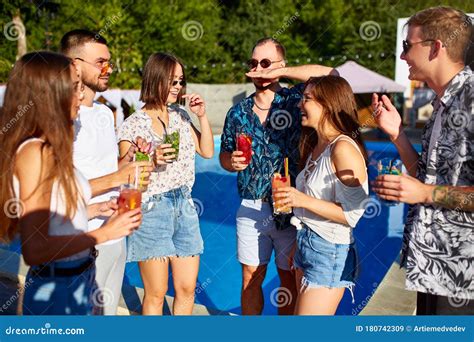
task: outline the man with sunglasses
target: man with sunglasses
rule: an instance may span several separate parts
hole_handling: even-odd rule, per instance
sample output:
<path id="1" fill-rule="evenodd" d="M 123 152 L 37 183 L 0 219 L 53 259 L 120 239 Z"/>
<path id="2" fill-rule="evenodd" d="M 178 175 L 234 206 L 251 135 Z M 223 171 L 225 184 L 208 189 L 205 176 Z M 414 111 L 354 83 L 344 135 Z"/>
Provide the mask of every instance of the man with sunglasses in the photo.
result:
<path id="1" fill-rule="evenodd" d="M 223 168 L 231 172 L 238 172 L 238 191 L 242 201 L 237 217 L 238 259 L 242 266 L 242 290 L 241 297 L 242 315 L 261 315 L 263 308 L 263 299 L 262 286 L 273 249 L 275 253 L 275 261 L 282 286 L 272 293 L 272 304 L 278 306 L 278 314 L 289 315 L 293 314 L 297 295 L 294 274 L 291 270 L 289 261 L 296 236 L 296 230 L 290 227 L 288 218 L 281 222 L 273 219 L 271 201 L 271 178 L 274 172 L 282 172 L 284 158 L 288 156 L 291 179 L 294 180 L 298 172 L 299 151 L 298 146 L 301 128 L 301 114 L 298 105 L 302 97 L 303 83 L 290 89 L 282 87 L 279 83 L 279 78 L 284 77 L 306 82 L 309 77 L 329 74 L 334 69 L 318 65 L 307 65 L 295 67 L 286 67 L 284 47 L 276 40 L 271 38 L 263 38 L 256 43 L 252 51 L 252 56 L 248 63 L 250 71 L 246 74 L 252 79 L 256 89 L 254 93 L 232 107 L 227 114 L 221 139 L 220 163 Z M 251 136 L 253 154 L 249 164 L 245 164 L 242 151 L 236 151 L 236 132 L 245 133 Z M 278 298 L 287 298 L 286 302 L 279 306 Z"/>
<path id="2" fill-rule="evenodd" d="M 423 81 L 437 94 L 433 102 L 434 110 L 424 129 L 421 156 L 415 151 L 403 130 L 400 115 L 386 96 L 373 95 L 373 107 L 379 127 L 387 133 L 397 149 L 409 174 L 398 176 L 389 175 L 379 176 L 374 183 L 374 189 L 382 198 L 411 204 L 404 233 L 401 265 L 407 267 L 406 288 L 417 292 L 417 315 L 424 315 L 464 315 L 474 313 L 474 243 L 473 238 L 474 216 L 474 148 L 473 143 L 474 125 L 474 76 L 469 66 L 465 66 L 464 58 L 473 32 L 472 19 L 462 12 L 448 7 L 436 7 L 421 11 L 412 16 L 407 22 L 408 30 L 401 57 L 409 65 L 409 79 Z"/>
<path id="3" fill-rule="evenodd" d="M 80 107 L 78 119 L 74 123 L 76 132 L 74 143 L 74 165 L 84 174 L 91 184 L 93 198 L 90 203 L 109 201 L 114 197 L 118 196 L 117 187 L 126 183 L 134 177 L 136 167 L 140 167 L 146 184 L 152 167 L 149 162 L 131 162 L 136 147 L 131 148 L 128 155 L 119 163 L 117 140 L 115 132 L 113 112 L 105 105 L 94 101 L 96 92 L 102 92 L 108 89 L 109 81 L 113 66 L 110 62 L 110 53 L 105 39 L 96 33 L 85 30 L 74 30 L 65 34 L 61 40 L 61 52 L 73 59 L 80 69 L 84 86 L 84 98 Z M 98 253 L 96 261 L 96 279 L 99 289 L 94 295 L 94 303 L 107 315 L 115 315 L 117 310 L 125 268 L 126 252 L 125 239 L 118 239 L 96 246 Z M 103 225 L 106 217 L 100 216 L 89 221 L 89 230 L 94 230 Z M 145 141 L 138 139 L 136 144 L 140 149 L 144 149 Z M 117 205 L 109 202 L 114 209 Z"/>

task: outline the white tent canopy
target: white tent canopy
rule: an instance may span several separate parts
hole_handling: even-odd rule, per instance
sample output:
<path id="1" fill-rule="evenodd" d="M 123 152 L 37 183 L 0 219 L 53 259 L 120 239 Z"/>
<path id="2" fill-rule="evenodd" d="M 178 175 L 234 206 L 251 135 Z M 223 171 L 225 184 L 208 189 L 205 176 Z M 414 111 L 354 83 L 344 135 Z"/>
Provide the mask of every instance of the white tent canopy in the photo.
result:
<path id="1" fill-rule="evenodd" d="M 371 93 L 375 92 L 386 93 L 404 92 L 405 86 L 401 85 L 390 79 L 364 67 L 353 61 L 349 61 L 336 68 L 342 78 L 343 76 L 349 83 L 354 93 L 358 94 L 363 93 Z"/>

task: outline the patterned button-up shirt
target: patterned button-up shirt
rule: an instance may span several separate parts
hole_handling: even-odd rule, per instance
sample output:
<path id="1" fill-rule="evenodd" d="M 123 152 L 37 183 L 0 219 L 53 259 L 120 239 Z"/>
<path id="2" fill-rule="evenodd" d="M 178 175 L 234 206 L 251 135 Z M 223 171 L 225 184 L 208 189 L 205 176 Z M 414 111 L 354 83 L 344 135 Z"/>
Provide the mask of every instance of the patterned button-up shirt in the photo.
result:
<path id="1" fill-rule="evenodd" d="M 464 300 L 474 299 L 474 213 L 463 211 L 462 206 L 454 210 L 432 205 L 415 205 L 410 207 L 404 234 L 402 263 L 407 269 L 406 285 L 408 289 L 437 295 L 458 297 Z M 472 186 L 474 182 L 474 160 L 473 156 L 474 114 L 474 77 L 470 67 L 465 67 L 449 84 L 442 97 L 434 100 L 434 112 L 424 128 L 422 139 L 422 150 L 417 170 L 417 178 L 427 184 L 458 186 Z M 429 155 L 429 147 L 435 121 L 440 115 L 441 127 L 438 138 L 433 146 L 433 152 Z"/>
<path id="2" fill-rule="evenodd" d="M 246 199 L 257 199 L 266 198 L 271 195 L 271 178 L 274 172 L 283 172 L 284 157 L 288 157 L 290 175 L 293 182 L 298 172 L 299 153 L 298 147 L 301 130 L 301 112 L 298 105 L 302 97 L 304 84 L 298 84 L 290 89 L 282 88 L 276 93 L 266 120 L 263 125 L 253 111 L 254 99 L 254 93 L 232 107 L 227 114 L 221 138 L 221 152 L 232 152 L 236 150 L 236 132 L 243 132 L 249 134 L 252 138 L 252 149 L 254 153 L 249 166 L 238 174 L 238 191 L 241 198 Z"/>

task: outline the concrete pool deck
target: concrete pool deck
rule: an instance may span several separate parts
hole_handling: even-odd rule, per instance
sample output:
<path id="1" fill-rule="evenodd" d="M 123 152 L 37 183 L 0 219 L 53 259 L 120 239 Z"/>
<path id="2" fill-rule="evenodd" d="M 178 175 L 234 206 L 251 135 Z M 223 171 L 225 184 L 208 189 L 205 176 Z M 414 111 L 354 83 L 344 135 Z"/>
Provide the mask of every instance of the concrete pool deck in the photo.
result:
<path id="1" fill-rule="evenodd" d="M 360 311 L 359 315 L 414 315 L 416 307 L 416 292 L 404 290 L 405 275 L 404 271 L 400 269 L 397 261 L 395 261 L 372 296 L 367 298 L 368 304 Z M 23 288 L 28 267 L 24 262 L 22 257 L 18 253 L 0 249 L 0 315 L 22 315 L 22 309 Z M 124 284 L 122 288 L 122 295 L 120 299 L 117 315 L 138 315 L 141 310 L 141 304 L 143 297 L 143 289 Z M 212 309 L 196 303 L 193 311 L 193 315 L 234 315 L 227 312 Z M 173 302 L 173 297 L 166 296 L 164 311 L 165 316 L 170 314 Z"/>

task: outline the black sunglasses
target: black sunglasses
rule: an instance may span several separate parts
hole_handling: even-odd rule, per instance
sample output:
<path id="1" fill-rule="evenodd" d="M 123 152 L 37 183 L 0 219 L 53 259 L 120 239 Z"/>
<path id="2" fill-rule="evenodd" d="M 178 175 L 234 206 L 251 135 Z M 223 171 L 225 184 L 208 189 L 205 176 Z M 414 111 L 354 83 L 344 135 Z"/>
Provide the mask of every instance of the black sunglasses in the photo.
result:
<path id="1" fill-rule="evenodd" d="M 247 61 L 248 66 L 250 69 L 254 69 L 255 68 L 260 64 L 260 65 L 262 68 L 266 68 L 270 67 L 273 63 L 281 62 L 282 60 L 275 61 L 271 61 L 270 59 L 265 58 L 260 61 L 259 61 L 255 59 L 251 59 Z"/>
<path id="2" fill-rule="evenodd" d="M 403 53 L 406 55 L 409 51 L 413 45 L 428 42 L 433 42 L 436 40 L 430 39 L 429 39 L 421 41 L 412 43 L 408 42 L 410 41 L 404 40 L 403 41 Z"/>
<path id="3" fill-rule="evenodd" d="M 184 80 L 173 80 L 172 82 L 171 80 L 171 85 L 174 86 L 175 86 L 179 83 L 180 85 L 184 87 L 186 85 L 186 81 Z"/>

